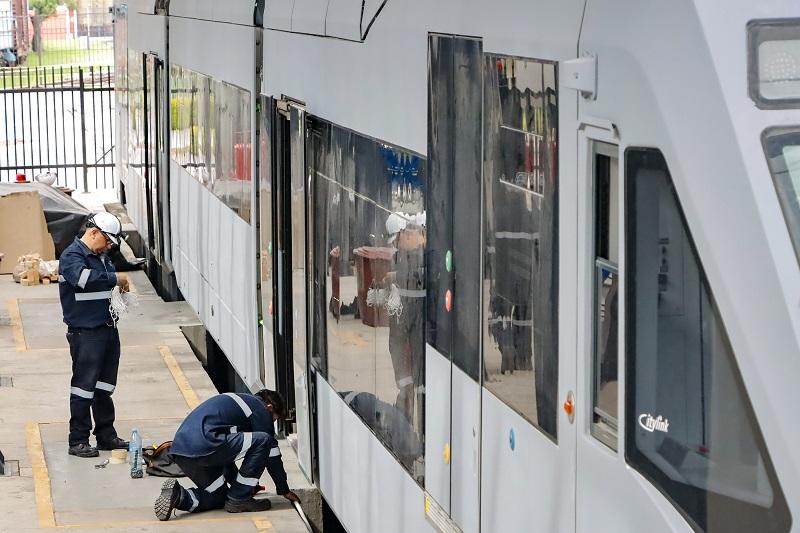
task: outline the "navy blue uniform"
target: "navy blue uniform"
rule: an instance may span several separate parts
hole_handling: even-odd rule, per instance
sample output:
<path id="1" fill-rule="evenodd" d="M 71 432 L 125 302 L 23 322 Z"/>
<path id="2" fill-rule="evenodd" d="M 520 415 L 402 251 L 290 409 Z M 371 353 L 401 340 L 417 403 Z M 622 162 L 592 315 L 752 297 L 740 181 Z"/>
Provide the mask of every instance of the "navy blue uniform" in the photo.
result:
<path id="1" fill-rule="evenodd" d="M 60 297 L 72 362 L 72 374 L 70 394 L 70 425 L 69 446 L 88 441 L 93 415 L 95 423 L 94 433 L 99 442 L 109 442 L 118 437 L 114 428 L 115 411 L 111 396 L 116 386 L 120 352 L 119 336 L 109 310 L 111 291 L 117 283 L 117 277 L 112 263 L 105 254 L 95 254 L 78 238 L 62 253 L 59 263 L 59 285 Z"/>
<path id="2" fill-rule="evenodd" d="M 282 495 L 289 492 L 278 443 L 275 436 L 272 414 L 258 397 L 248 394 L 225 393 L 208 399 L 192 411 L 180 426 L 174 438 L 171 452 L 176 462 L 198 488 L 182 489 L 181 500 L 177 508 L 185 511 L 196 512 L 223 507 L 226 498 L 233 500 L 249 500 L 252 496 L 265 467 L 275 483 L 277 493 Z M 243 458 L 241 469 L 237 471 L 234 461 Z"/>

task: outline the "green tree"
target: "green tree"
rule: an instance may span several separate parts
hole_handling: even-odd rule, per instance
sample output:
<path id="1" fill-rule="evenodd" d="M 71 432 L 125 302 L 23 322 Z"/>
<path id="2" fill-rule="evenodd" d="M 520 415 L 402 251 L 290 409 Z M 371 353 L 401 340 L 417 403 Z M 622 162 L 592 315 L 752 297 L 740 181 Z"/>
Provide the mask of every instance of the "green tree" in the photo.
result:
<path id="1" fill-rule="evenodd" d="M 41 16 L 46 17 L 54 13 L 57 6 L 61 3 L 57 0 L 29 0 L 29 8 L 34 10 L 37 15 Z"/>

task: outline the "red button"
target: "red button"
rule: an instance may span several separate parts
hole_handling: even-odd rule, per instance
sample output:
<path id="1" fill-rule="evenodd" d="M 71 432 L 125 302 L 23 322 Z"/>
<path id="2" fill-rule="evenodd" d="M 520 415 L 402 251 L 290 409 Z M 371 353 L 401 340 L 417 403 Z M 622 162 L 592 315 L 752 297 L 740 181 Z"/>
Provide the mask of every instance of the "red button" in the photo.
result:
<path id="1" fill-rule="evenodd" d="M 445 307 L 448 313 L 452 311 L 453 301 L 453 299 L 451 290 L 447 290 L 445 297 Z"/>

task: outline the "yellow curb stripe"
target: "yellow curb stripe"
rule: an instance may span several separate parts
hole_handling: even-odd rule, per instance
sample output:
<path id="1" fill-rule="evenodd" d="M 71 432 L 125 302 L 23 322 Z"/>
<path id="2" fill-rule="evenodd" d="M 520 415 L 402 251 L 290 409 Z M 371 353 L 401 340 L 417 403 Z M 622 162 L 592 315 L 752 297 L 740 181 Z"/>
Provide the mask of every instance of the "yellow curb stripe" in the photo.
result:
<path id="1" fill-rule="evenodd" d="M 177 362 L 168 346 L 162 345 L 159 350 L 179 389 L 190 409 L 197 407 L 200 403 L 199 399 L 182 370 Z"/>
<path id="2" fill-rule="evenodd" d="M 258 533 L 265 533 L 273 530 L 273 526 L 270 521 L 264 518 L 260 517 L 255 517 L 257 518 L 253 518 L 253 523 L 257 529 Z"/>
<path id="3" fill-rule="evenodd" d="M 50 485 L 50 480 L 43 449 L 39 425 L 35 422 L 28 422 L 26 425 L 26 442 L 32 469 L 38 520 L 40 528 L 51 528 L 56 527 Z"/>
<path id="4" fill-rule="evenodd" d="M 226 523 L 239 523 L 249 521 L 249 518 L 240 517 L 218 518 L 182 518 L 166 521 L 129 521 L 107 522 L 72 524 L 67 524 L 56 526 L 59 529 L 105 529 L 124 528 L 154 526 L 168 527 L 181 526 L 189 526 L 201 524 Z"/>
<path id="5" fill-rule="evenodd" d="M 13 334 L 15 343 L 16 351 L 26 351 L 27 349 L 21 317 L 18 299 L 12 298 L 7 301 L 7 306 L 13 330 Z"/>

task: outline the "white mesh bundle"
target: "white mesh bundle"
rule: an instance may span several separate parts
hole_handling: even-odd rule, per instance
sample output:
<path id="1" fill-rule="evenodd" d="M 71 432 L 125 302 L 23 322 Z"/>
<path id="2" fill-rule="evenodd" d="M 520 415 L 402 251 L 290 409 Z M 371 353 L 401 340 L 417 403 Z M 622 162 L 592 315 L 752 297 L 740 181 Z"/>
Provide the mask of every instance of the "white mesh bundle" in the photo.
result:
<path id="1" fill-rule="evenodd" d="M 399 318 L 402 315 L 403 307 L 400 295 L 399 288 L 394 284 L 392 284 L 388 296 L 386 299 L 385 305 L 387 312 L 390 316 L 395 316 Z"/>
<path id="2" fill-rule="evenodd" d="M 367 294 L 367 305 L 371 307 L 376 306 L 381 306 L 385 307 L 388 314 L 398 318 L 402 315 L 403 307 L 399 290 L 395 284 L 391 284 L 391 287 L 387 289 L 383 288 L 369 288 Z"/>
<path id="3" fill-rule="evenodd" d="M 134 294 L 130 292 L 122 292 L 117 285 L 112 291 L 110 301 L 109 310 L 113 321 L 116 323 L 121 319 L 127 315 L 131 308 L 138 305 L 138 297 Z"/>

